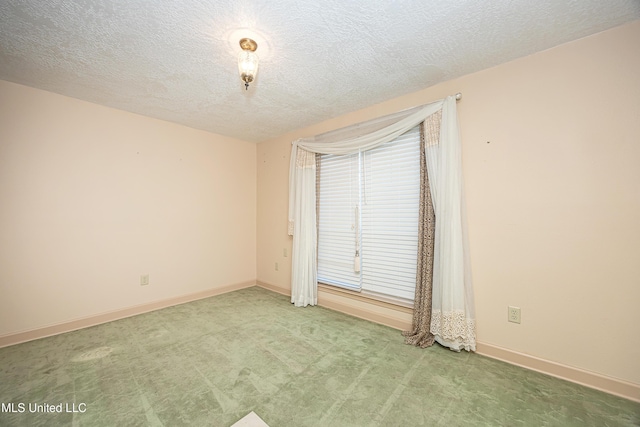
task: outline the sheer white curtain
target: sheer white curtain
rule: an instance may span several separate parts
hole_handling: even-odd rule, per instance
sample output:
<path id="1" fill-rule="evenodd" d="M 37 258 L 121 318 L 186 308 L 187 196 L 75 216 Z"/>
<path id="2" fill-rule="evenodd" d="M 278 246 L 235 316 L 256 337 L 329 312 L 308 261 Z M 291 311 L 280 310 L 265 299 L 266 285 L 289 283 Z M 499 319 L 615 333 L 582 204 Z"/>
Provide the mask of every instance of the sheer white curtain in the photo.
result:
<path id="1" fill-rule="evenodd" d="M 431 331 L 437 342 L 456 351 L 463 349 L 475 351 L 475 317 L 467 234 L 462 175 L 461 152 L 456 106 L 455 101 L 443 104 L 440 140 L 438 144 L 426 145 L 425 150 L 430 189 L 435 212 L 435 235 L 432 298 Z"/>
<path id="2" fill-rule="evenodd" d="M 294 160 L 296 169 L 293 199 L 295 203 L 294 209 L 301 220 L 290 223 L 289 234 L 293 234 L 292 265 L 292 287 L 291 302 L 298 306 L 317 305 L 317 264 L 316 199 L 316 162 L 315 153 L 301 149 L 296 151 Z M 316 286 L 309 286 L 312 282 Z"/>
<path id="3" fill-rule="evenodd" d="M 298 306 L 315 305 L 317 301 L 316 216 L 315 153 L 342 155 L 372 149 L 396 138 L 425 120 L 428 116 L 442 109 L 443 115 L 440 143 L 427 148 L 427 164 L 430 181 L 430 187 L 436 208 L 436 252 L 434 262 L 434 297 L 437 289 L 439 301 L 432 304 L 439 310 L 439 323 L 432 320 L 432 326 L 438 329 L 433 332 L 437 341 L 455 350 L 463 349 L 475 350 L 475 328 L 471 338 L 467 327 L 461 329 L 460 324 L 475 326 L 470 275 L 464 263 L 469 254 L 463 249 L 465 245 L 462 221 L 462 184 L 460 150 L 455 97 L 450 97 L 395 116 L 392 122 L 381 128 L 379 122 L 370 126 L 356 126 L 349 129 L 351 135 L 345 138 L 345 132 L 297 140 L 292 143 L 289 177 L 289 200 L 288 231 L 293 237 L 291 302 Z M 462 338 L 455 334 L 461 331 L 465 334 Z M 432 180 L 431 168 L 437 179 Z M 438 258 L 438 250 L 443 251 Z"/>

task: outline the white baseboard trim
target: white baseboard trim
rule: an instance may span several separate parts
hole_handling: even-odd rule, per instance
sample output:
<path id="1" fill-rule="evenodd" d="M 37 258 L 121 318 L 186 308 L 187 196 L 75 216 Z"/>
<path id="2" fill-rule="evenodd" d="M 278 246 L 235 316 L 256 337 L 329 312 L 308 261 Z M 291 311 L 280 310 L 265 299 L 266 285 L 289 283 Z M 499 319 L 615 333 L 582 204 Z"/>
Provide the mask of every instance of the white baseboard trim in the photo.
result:
<path id="1" fill-rule="evenodd" d="M 250 281 L 214 288 L 208 290 L 130 307 L 90 316 L 27 331 L 0 336 L 0 348 L 33 340 L 47 337 L 121 319 L 172 306 L 181 304 L 254 286 L 256 285 L 256 281 Z"/>
<path id="2" fill-rule="evenodd" d="M 401 330 L 405 330 L 410 329 L 411 323 L 373 311 L 332 300 L 323 297 L 323 292 L 336 295 L 345 296 L 340 290 L 334 291 L 326 289 L 319 289 L 318 296 L 318 306 L 326 308 L 346 314 L 355 317 Z M 347 295 L 347 300 L 361 301 L 365 301 L 370 304 L 385 307 L 392 307 L 399 312 L 403 312 L 412 311 L 412 309 L 402 307 L 364 297 Z M 290 289 L 286 289 L 270 283 L 257 280 L 256 285 L 271 291 L 285 295 L 290 296 Z"/>
<path id="3" fill-rule="evenodd" d="M 323 307 L 349 315 L 365 320 L 384 325 L 399 330 L 405 330 L 409 329 L 411 325 L 401 320 L 397 319 L 364 309 L 351 306 L 334 301 L 326 301 L 319 302 L 319 306 Z"/>
<path id="4" fill-rule="evenodd" d="M 578 368 L 554 362 L 486 343 L 476 342 L 476 352 L 481 355 L 506 362 L 511 364 L 592 388 L 637 402 L 640 402 L 640 385 Z"/>
<path id="5" fill-rule="evenodd" d="M 349 315 L 365 320 L 384 325 L 399 330 L 407 330 L 411 328 L 411 323 L 397 318 L 386 315 L 382 313 L 369 310 L 365 308 L 357 307 L 339 302 L 339 301 L 323 298 L 319 294 L 318 303 L 319 306 L 323 307 Z M 402 307 L 397 307 L 397 311 L 402 311 Z"/>
<path id="6" fill-rule="evenodd" d="M 290 296 L 290 289 L 281 287 L 268 282 L 258 280 L 255 285 L 263 288 L 283 295 Z"/>

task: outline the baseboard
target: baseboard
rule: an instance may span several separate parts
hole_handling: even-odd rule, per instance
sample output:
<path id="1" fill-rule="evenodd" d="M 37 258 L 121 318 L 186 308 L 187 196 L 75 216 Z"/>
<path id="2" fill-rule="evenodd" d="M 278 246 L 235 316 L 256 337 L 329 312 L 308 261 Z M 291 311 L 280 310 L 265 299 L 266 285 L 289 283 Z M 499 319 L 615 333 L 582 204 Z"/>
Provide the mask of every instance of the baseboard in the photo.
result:
<path id="1" fill-rule="evenodd" d="M 476 353 L 488 357 L 506 362 L 510 364 L 569 381 L 637 402 L 640 402 L 640 385 L 577 368 L 528 355 L 486 343 L 477 342 L 476 349 Z"/>
<path id="2" fill-rule="evenodd" d="M 327 292 L 324 296 L 322 292 L 319 292 L 318 301 L 318 305 L 326 308 L 376 323 L 400 330 L 408 330 L 411 326 L 411 322 L 390 316 L 380 311 L 375 311 L 345 303 L 332 299 L 326 298 L 326 295 L 332 295 L 342 297 L 341 295 L 331 292 Z M 347 301 L 351 300 L 355 302 L 365 303 L 374 306 L 382 307 L 398 313 L 405 314 L 413 310 L 378 301 L 370 300 L 363 298 L 355 298 L 347 297 Z"/>
<path id="3" fill-rule="evenodd" d="M 384 325 L 399 330 L 405 330 L 409 329 L 411 325 L 401 320 L 386 316 L 367 310 L 350 306 L 333 301 L 324 301 L 318 304 L 320 306 L 359 318 L 365 320 Z"/>
<path id="4" fill-rule="evenodd" d="M 411 323 L 377 312 L 332 300 L 323 297 L 322 293 L 333 294 L 343 296 L 341 292 L 324 289 L 319 288 L 318 297 L 318 306 L 326 308 L 365 320 L 380 324 L 401 330 L 405 330 L 411 328 Z M 380 301 L 371 300 L 370 298 L 347 296 L 347 299 L 361 302 L 365 301 L 370 304 L 387 308 L 391 307 L 400 312 L 410 312 L 413 310 Z M 264 281 L 257 281 L 256 285 L 271 291 L 285 295 L 290 296 L 290 290 Z"/>
<path id="5" fill-rule="evenodd" d="M 256 285 L 256 281 L 250 281 L 214 288 L 204 291 L 157 301 L 99 314 L 45 327 L 17 333 L 0 336 L 0 348 L 29 341 L 72 331 L 120 319 L 137 315 L 156 310 L 193 301 L 214 296 L 241 289 L 251 287 Z"/>
<path id="6" fill-rule="evenodd" d="M 267 282 L 258 280 L 255 285 L 266 289 L 283 295 L 290 296 L 290 289 L 286 288 L 283 288 L 274 284 Z"/>

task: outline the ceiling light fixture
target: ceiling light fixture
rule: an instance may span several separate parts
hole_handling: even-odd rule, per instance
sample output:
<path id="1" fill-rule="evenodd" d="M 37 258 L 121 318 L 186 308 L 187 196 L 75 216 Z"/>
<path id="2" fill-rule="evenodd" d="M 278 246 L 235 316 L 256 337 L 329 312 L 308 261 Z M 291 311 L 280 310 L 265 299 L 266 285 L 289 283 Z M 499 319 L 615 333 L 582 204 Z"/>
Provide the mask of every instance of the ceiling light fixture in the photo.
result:
<path id="1" fill-rule="evenodd" d="M 242 38 L 239 42 L 240 46 L 242 49 L 238 57 L 238 66 L 241 79 L 245 84 L 246 91 L 248 90 L 249 84 L 254 80 L 258 70 L 258 64 L 259 60 L 257 55 L 255 52 L 257 48 L 257 43 L 253 40 L 249 38 Z"/>

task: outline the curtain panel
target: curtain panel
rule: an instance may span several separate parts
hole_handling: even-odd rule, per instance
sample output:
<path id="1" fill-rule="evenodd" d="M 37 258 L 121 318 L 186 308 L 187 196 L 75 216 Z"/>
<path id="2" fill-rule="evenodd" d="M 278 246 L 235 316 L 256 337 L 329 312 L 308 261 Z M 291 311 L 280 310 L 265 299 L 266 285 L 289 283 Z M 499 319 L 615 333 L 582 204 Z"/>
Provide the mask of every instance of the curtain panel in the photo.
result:
<path id="1" fill-rule="evenodd" d="M 437 342 L 456 351 L 462 350 L 475 351 L 476 336 L 475 316 L 467 234 L 463 186 L 461 147 L 455 102 L 443 105 L 439 144 L 428 144 L 425 149 L 430 189 L 436 217 L 432 298 L 431 331 Z"/>
<path id="2" fill-rule="evenodd" d="M 418 346 L 424 348 L 431 346 L 435 342 L 435 338 L 431 331 L 433 268 L 435 241 L 435 225 L 436 221 L 429 184 L 426 161 L 425 147 L 429 144 L 437 143 L 440 134 L 441 110 L 426 118 L 420 129 L 421 138 L 420 143 L 420 196 L 417 265 L 414 304 L 413 309 L 412 330 L 403 331 L 406 344 Z"/>
<path id="3" fill-rule="evenodd" d="M 449 97 L 394 116 L 395 120 L 383 127 L 375 126 L 352 126 L 346 139 L 344 131 L 308 138 L 298 139 L 292 143 L 289 176 L 289 196 L 288 233 L 293 236 L 292 261 L 292 289 L 291 302 L 296 306 L 317 305 L 317 259 L 316 188 L 315 153 L 344 155 L 375 148 L 394 139 L 423 122 L 434 113 L 442 111 L 441 133 L 438 143 L 425 147 L 429 186 L 436 216 L 431 331 L 439 343 L 457 351 L 461 349 L 475 350 L 475 318 L 473 310 L 473 296 L 466 238 L 466 220 L 462 211 L 464 208 L 462 186 L 461 153 L 455 96 Z"/>

